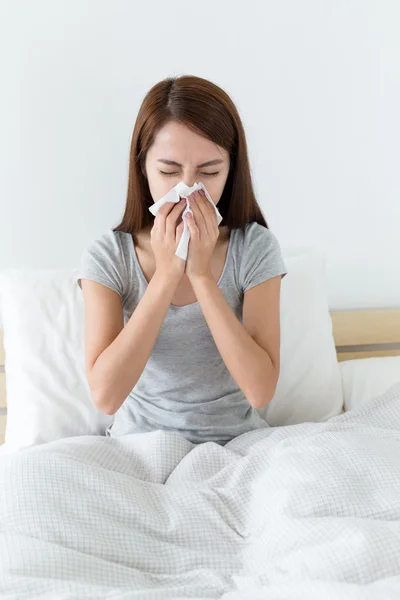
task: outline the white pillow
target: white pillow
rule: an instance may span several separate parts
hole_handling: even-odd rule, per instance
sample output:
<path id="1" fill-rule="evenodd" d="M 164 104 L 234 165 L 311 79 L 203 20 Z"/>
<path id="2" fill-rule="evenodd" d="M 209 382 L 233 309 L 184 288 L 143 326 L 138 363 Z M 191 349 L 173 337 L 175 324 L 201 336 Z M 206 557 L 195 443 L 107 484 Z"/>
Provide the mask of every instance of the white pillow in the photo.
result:
<path id="1" fill-rule="evenodd" d="M 287 268 L 287 275 L 282 279 L 281 298 L 281 367 L 280 376 L 274 397 L 267 407 L 257 412 L 272 426 L 287 425 L 310 421 L 323 421 L 342 412 L 343 404 L 343 394 L 340 371 L 332 331 L 332 324 L 328 304 L 324 256 L 310 249 L 306 249 L 295 254 L 283 251 L 284 260 Z"/>
<path id="2" fill-rule="evenodd" d="M 17 449 L 71 436 L 104 434 L 106 427 L 112 422 L 113 416 L 105 415 L 94 406 L 86 379 L 83 337 L 83 295 L 75 280 L 76 270 L 28 269 L 10 269 L 0 274 L 0 284 L 4 333 L 7 404 L 7 419 L 4 445 L 7 451 L 13 451 Z"/>
<path id="3" fill-rule="evenodd" d="M 340 363 L 344 394 L 344 407 L 346 411 L 356 408 L 366 402 L 384 393 L 396 383 L 400 382 L 400 356 L 394 357 L 378 357 L 350 360 Z"/>

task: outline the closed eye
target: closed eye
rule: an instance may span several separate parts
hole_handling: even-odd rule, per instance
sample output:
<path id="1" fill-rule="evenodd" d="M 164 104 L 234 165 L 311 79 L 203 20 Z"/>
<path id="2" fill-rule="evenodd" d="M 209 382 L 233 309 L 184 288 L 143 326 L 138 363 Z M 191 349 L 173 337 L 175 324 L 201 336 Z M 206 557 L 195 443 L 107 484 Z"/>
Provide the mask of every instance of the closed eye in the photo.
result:
<path id="1" fill-rule="evenodd" d="M 164 172 L 160 170 L 159 172 L 164 175 L 169 176 L 179 175 L 178 174 L 177 172 L 170 173 L 168 172 Z M 219 172 L 215 172 L 213 173 L 201 173 L 201 175 L 208 176 L 215 176 L 219 174 Z"/>

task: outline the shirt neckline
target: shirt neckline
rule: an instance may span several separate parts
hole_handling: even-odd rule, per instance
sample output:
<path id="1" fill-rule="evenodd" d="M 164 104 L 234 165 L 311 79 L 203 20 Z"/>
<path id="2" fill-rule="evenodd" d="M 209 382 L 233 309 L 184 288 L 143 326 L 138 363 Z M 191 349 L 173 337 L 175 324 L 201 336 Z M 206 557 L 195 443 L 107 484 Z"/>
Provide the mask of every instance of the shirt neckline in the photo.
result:
<path id="1" fill-rule="evenodd" d="M 129 241 L 134 259 L 135 264 L 141 278 L 144 283 L 146 290 L 149 284 L 144 274 L 138 259 L 134 242 L 132 234 L 126 233 L 129 237 Z M 233 244 L 233 236 L 234 230 L 231 228 L 229 237 L 228 248 L 223 269 L 219 278 L 217 282 L 216 282 L 219 288 L 224 277 L 228 264 L 230 260 L 231 253 L 231 249 Z M 179 305 L 170 304 L 168 310 L 178 311 L 184 309 L 189 309 L 192 307 L 198 307 L 200 302 L 196 301 L 196 302 L 185 305 L 177 306 Z"/>

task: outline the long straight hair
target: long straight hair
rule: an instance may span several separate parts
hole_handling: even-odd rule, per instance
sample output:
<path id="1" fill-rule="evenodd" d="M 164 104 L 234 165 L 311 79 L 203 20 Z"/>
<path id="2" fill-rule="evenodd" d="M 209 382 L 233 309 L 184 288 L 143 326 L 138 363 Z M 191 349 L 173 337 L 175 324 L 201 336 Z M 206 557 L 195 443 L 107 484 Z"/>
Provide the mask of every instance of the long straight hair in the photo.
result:
<path id="1" fill-rule="evenodd" d="M 154 217 L 148 209 L 154 202 L 150 192 L 145 171 L 146 154 L 151 146 L 158 131 L 169 121 L 176 121 L 199 133 L 226 150 L 230 158 L 230 170 L 218 206 L 224 225 L 230 229 L 244 227 L 247 223 L 255 221 L 267 228 L 268 226 L 255 197 L 251 177 L 244 129 L 236 107 L 226 92 L 212 82 L 196 76 L 187 75 L 167 78 L 154 85 L 145 96 L 138 113 L 133 132 L 130 151 L 128 190 L 125 210 L 122 221 L 112 230 L 125 232 L 133 235 L 154 222 Z"/>

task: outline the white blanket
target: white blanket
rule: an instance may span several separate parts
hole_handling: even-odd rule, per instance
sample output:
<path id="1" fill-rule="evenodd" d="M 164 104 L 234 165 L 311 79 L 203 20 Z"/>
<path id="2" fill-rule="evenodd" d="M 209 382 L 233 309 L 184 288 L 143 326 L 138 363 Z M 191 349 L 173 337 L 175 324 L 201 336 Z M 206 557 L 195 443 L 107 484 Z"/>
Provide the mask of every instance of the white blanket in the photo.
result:
<path id="1" fill-rule="evenodd" d="M 222 446 L 212 442 L 194 445 L 176 433 L 160 431 L 128 435 L 117 439 L 95 436 L 68 438 L 17 452 L 0 458 L 0 599 L 63 599 L 164 600 L 168 598 L 202 598 L 282 600 L 328 599 L 393 600 L 400 599 L 400 384 L 357 410 L 336 417 L 327 422 L 257 430 L 243 435 Z"/>

